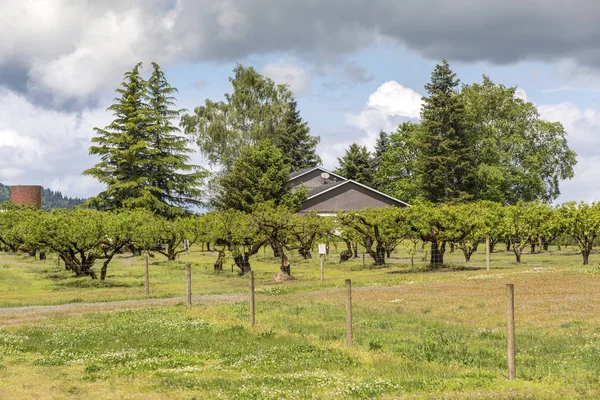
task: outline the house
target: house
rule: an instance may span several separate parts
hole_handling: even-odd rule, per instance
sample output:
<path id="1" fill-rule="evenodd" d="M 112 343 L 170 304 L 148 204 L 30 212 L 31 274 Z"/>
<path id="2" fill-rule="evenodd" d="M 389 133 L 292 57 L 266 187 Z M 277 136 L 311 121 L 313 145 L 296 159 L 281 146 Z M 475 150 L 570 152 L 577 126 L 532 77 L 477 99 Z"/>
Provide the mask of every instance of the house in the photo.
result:
<path id="1" fill-rule="evenodd" d="M 308 197 L 301 206 L 300 212 L 316 211 L 322 215 L 332 215 L 340 211 L 347 211 L 368 208 L 376 208 L 393 206 L 400 207 L 410 206 L 407 203 L 362 184 L 339 175 L 320 167 L 315 167 L 297 171 L 290 175 L 289 184 L 293 189 L 303 186 L 308 190 Z"/>

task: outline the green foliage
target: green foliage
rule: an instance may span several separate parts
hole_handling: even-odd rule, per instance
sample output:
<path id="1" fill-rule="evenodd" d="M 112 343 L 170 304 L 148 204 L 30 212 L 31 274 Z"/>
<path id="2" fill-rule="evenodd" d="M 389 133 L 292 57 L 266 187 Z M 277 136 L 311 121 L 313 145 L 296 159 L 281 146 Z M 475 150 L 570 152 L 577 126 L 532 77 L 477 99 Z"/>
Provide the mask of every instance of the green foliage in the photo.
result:
<path id="1" fill-rule="evenodd" d="M 381 265 L 385 264 L 385 258 L 386 250 L 392 251 L 397 245 L 408 233 L 409 228 L 405 222 L 403 209 L 392 207 L 387 208 L 373 209 L 368 209 L 357 211 L 339 212 L 337 216 L 341 230 L 343 230 L 342 235 L 350 239 L 357 240 L 365 248 L 365 252 L 372 257 L 376 265 Z"/>
<path id="2" fill-rule="evenodd" d="M 419 154 L 414 163 L 415 170 L 419 176 L 424 198 L 429 201 L 436 203 L 453 203 L 469 200 L 472 196 L 472 171 L 473 165 L 472 154 L 464 124 L 464 106 L 461 98 L 458 94 L 459 81 L 451 70 L 447 62 L 442 59 L 442 63 L 437 65 L 431 75 L 431 82 L 424 86 L 429 96 L 424 98 L 424 104 L 421 111 L 421 127 L 417 132 L 417 147 Z"/>
<path id="3" fill-rule="evenodd" d="M 521 255 L 526 245 L 538 239 L 539 235 L 542 234 L 542 228 L 545 221 L 551 218 L 552 211 L 547 205 L 535 202 L 530 203 L 526 203 L 519 201 L 518 204 L 507 206 L 503 209 L 501 222 L 497 227 L 497 232 L 499 235 L 507 238 L 514 253 L 517 262 L 521 262 Z"/>
<path id="4" fill-rule="evenodd" d="M 417 130 L 421 127 L 417 124 L 409 122 L 405 122 L 398 127 L 397 131 L 389 135 L 388 141 L 384 151 L 381 155 L 377 170 L 374 176 L 374 186 L 380 190 L 404 201 L 412 202 L 421 196 L 421 190 L 420 177 L 415 170 L 415 164 L 417 157 Z"/>
<path id="5" fill-rule="evenodd" d="M 322 163 L 320 158 L 316 153 L 316 147 L 320 140 L 320 137 L 311 136 L 307 122 L 303 121 L 297 108 L 297 102 L 293 100 L 289 102 L 282 127 L 282 131 L 272 139 L 273 144 L 281 150 L 283 154 L 285 163 L 290 165 L 290 172 L 315 167 Z"/>
<path id="6" fill-rule="evenodd" d="M 271 201 L 276 205 L 285 205 L 294 210 L 298 210 L 302 202 L 306 197 L 306 192 L 301 190 L 292 194 L 287 184 L 289 179 L 290 166 L 286 164 L 282 151 L 266 140 L 243 149 L 240 156 L 235 161 L 229 171 L 222 175 L 220 179 L 217 196 L 213 200 L 215 207 L 220 210 L 234 209 L 246 212 L 250 212 L 255 204 Z"/>
<path id="7" fill-rule="evenodd" d="M 199 205 L 199 187 L 205 175 L 200 167 L 188 165 L 189 157 L 185 154 L 190 152 L 186 139 L 176 134 L 180 131 L 170 122 L 179 116 L 182 110 L 173 110 L 174 102 L 172 95 L 176 90 L 169 85 L 159 66 L 153 63 L 153 73 L 148 83 L 141 75 L 141 62 L 125 74 L 125 78 L 120 88 L 115 91 L 120 95 L 108 109 L 115 115 L 115 120 L 104 129 L 94 128 L 97 134 L 92 140 L 94 145 L 90 147 L 90 154 L 99 156 L 101 161 L 83 174 L 93 176 L 106 185 L 106 190 L 88 201 L 89 206 L 102 210 L 126 208 L 145 208 L 164 216 L 171 217 L 184 213 L 180 207 Z"/>
<path id="8" fill-rule="evenodd" d="M 268 240 L 256 224 L 252 221 L 252 217 L 248 214 L 238 210 L 231 209 L 215 213 L 208 214 L 208 235 L 207 239 L 216 246 L 220 253 L 224 254 L 227 251 L 233 258 L 235 263 L 242 273 L 251 272 L 250 257 L 258 252 L 260 248 L 267 244 Z"/>
<path id="9" fill-rule="evenodd" d="M 353 142 L 346 151 L 342 158 L 338 158 L 339 167 L 334 172 L 348 179 L 351 179 L 371 187 L 373 183 L 373 161 L 370 153 L 365 146 L 361 146 Z"/>
<path id="10" fill-rule="evenodd" d="M 193 114 L 188 114 L 183 116 L 181 123 L 186 133 L 195 135 L 200 150 L 212 165 L 224 166 L 225 171 L 233 166 L 234 162 L 245 148 L 266 139 L 272 140 L 282 132 L 285 132 L 286 120 L 289 103 L 292 99 L 292 94 L 285 85 L 275 85 L 272 80 L 261 75 L 252 67 L 245 67 L 239 64 L 234 69 L 234 76 L 229 79 L 233 87 L 233 92 L 225 95 L 225 101 L 214 102 L 207 98 L 205 105 L 196 107 Z"/>
<path id="11" fill-rule="evenodd" d="M 0 205 L 0 250 L 15 252 L 19 251 L 25 243 L 21 228 L 23 222 L 31 219 L 34 214 L 39 212 L 31 206 L 14 205 L 10 202 L 5 202 Z"/>
<path id="12" fill-rule="evenodd" d="M 518 200 L 527 201 L 540 200 L 546 202 L 552 201 L 560 194 L 558 181 L 573 178 L 573 168 L 576 162 L 576 154 L 568 147 L 565 129 L 560 123 L 544 121 L 540 117 L 535 105 L 516 96 L 516 88 L 494 83 L 489 77 L 484 76 L 481 84 L 464 85 L 461 94 L 465 107 L 465 126 L 471 136 L 472 146 L 476 148 L 475 171 L 477 184 L 473 194 L 475 198 L 491 200 L 505 204 L 516 204 Z"/>
<path id="13" fill-rule="evenodd" d="M 583 265 L 589 264 L 589 256 L 593 248 L 594 243 L 600 232 L 600 204 L 596 203 L 588 204 L 582 202 L 578 204 L 574 202 L 570 202 L 562 205 L 557 209 L 558 218 L 554 219 L 554 224 L 558 225 L 560 230 L 572 237 L 576 242 L 583 256 Z"/>
<path id="14" fill-rule="evenodd" d="M 464 85 L 459 91 L 458 80 L 444 60 L 432 73 L 432 81 L 426 87 L 429 94 L 421 111 L 421 124 L 403 123 L 391 136 L 374 179 L 375 185 L 385 192 L 411 203 L 420 198 L 435 202 L 461 202 L 473 200 L 486 200 L 515 205 L 519 200 L 527 202 L 538 200 L 548 203 L 559 196 L 559 181 L 572 178 L 577 155 L 568 147 L 565 130 L 561 124 L 542 120 L 534 104 L 516 97 L 516 87 L 509 88 L 494 83 L 485 75 L 481 84 Z"/>

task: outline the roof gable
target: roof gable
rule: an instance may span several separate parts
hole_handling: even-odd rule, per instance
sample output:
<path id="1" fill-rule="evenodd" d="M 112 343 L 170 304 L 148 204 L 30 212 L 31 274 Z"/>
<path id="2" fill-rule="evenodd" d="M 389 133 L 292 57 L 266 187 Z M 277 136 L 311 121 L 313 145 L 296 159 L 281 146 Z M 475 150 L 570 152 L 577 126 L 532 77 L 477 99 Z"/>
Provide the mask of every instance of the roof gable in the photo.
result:
<path id="1" fill-rule="evenodd" d="M 321 172 L 322 173 L 327 173 L 331 176 L 335 177 L 335 178 L 340 180 L 345 181 L 348 179 L 344 177 L 326 169 L 319 166 L 316 167 L 303 169 L 303 170 L 296 171 L 290 174 L 289 181 L 287 182 L 292 182 L 297 179 L 316 170 Z"/>
<path id="2" fill-rule="evenodd" d="M 331 184 L 326 184 L 314 189 L 309 192 L 307 200 L 314 198 L 323 194 L 333 189 L 342 185 L 348 184 L 352 184 L 357 185 L 368 191 L 375 193 L 384 197 L 390 200 L 398 203 L 403 206 L 410 206 L 409 204 L 386 194 L 379 191 L 370 187 L 360 183 L 353 180 L 347 180 L 345 181 L 339 182 Z"/>

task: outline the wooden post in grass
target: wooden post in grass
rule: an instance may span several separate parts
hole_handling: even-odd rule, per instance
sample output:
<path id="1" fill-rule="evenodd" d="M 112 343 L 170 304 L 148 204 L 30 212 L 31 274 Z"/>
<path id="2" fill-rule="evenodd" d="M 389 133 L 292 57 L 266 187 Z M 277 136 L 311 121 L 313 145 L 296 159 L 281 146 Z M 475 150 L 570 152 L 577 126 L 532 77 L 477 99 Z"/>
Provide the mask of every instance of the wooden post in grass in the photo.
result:
<path id="1" fill-rule="evenodd" d="M 489 235 L 490 234 L 486 235 L 486 264 L 487 272 L 490 272 L 490 239 Z"/>
<path id="2" fill-rule="evenodd" d="M 346 292 L 346 341 L 348 346 L 352 346 L 352 305 L 351 286 L 351 282 L 350 278 L 345 280 Z"/>
<path id="3" fill-rule="evenodd" d="M 190 263 L 186 263 L 186 305 L 187 307 L 191 307 L 192 303 L 191 282 L 191 265 Z"/>
<path id="4" fill-rule="evenodd" d="M 516 376 L 515 347 L 515 333 L 514 310 L 514 284 L 506 284 L 507 292 L 507 349 L 508 371 L 508 376 L 509 380 L 514 380 Z"/>
<path id="5" fill-rule="evenodd" d="M 250 316 L 250 323 L 252 327 L 255 325 L 255 300 L 254 279 L 254 271 L 250 271 L 249 274 L 249 294 Z"/>
<path id="6" fill-rule="evenodd" d="M 149 295 L 149 260 L 148 255 L 146 255 L 145 260 L 145 274 L 144 272 L 145 280 L 145 294 L 148 295 Z"/>

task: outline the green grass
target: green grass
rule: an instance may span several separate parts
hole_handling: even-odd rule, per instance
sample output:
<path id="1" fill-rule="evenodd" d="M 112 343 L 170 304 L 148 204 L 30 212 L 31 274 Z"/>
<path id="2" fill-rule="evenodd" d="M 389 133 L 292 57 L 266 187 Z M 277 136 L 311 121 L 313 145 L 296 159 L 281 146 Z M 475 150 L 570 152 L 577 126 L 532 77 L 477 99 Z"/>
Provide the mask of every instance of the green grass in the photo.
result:
<path id="1" fill-rule="evenodd" d="M 297 280 L 275 283 L 278 262 L 261 254 L 252 264 L 256 272 L 257 327 L 248 327 L 249 311 L 247 302 L 196 304 L 189 310 L 181 305 L 158 309 L 97 312 L 78 315 L 59 314 L 44 320 L 0 321 L 0 398 L 61 398 L 304 399 L 480 398 L 543 399 L 600 398 L 600 285 L 598 264 L 582 267 L 580 257 L 572 251 L 524 255 L 521 266 L 514 263 L 510 253 L 494 253 L 491 273 L 483 269 L 484 255 L 479 252 L 468 265 L 457 254 L 446 254 L 450 267 L 431 271 L 421 259 L 412 268 L 408 256 L 396 253 L 392 264 L 383 268 L 362 267 L 362 258 L 346 264 L 327 263 L 325 283 L 319 281 L 318 260 L 292 260 L 292 271 Z M 106 283 L 73 277 L 49 262 L 33 262 L 21 257 L 2 255 L 0 259 L 0 302 L 9 306 L 146 298 L 143 294 L 143 259 L 123 257 L 110 267 Z M 194 294 L 247 293 L 248 281 L 229 270 L 218 274 L 211 271 L 213 256 L 192 253 Z M 185 286 L 183 265 L 156 260 L 151 269 L 151 292 L 156 297 L 182 296 Z M 506 282 L 516 287 L 517 381 L 506 380 Z M 345 346 L 344 281 L 352 278 L 354 310 L 354 347 Z"/>

